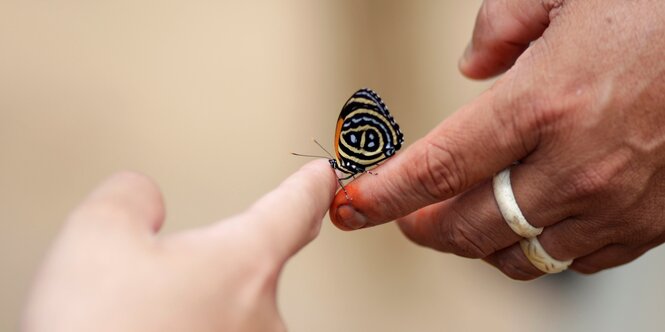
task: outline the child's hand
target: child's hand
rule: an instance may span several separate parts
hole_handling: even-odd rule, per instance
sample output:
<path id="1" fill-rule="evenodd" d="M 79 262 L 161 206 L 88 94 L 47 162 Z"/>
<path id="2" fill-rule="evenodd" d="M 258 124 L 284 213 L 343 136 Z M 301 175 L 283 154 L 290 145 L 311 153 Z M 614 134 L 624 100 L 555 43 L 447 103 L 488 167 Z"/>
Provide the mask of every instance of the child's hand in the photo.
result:
<path id="1" fill-rule="evenodd" d="M 159 188 L 143 176 L 131 173 L 117 174 L 102 184 L 72 213 L 50 252 L 37 278 L 24 316 L 23 325 L 25 331 L 126 331 L 268 331 L 285 330 L 276 306 L 275 293 L 278 277 L 285 262 L 318 234 L 322 219 L 331 202 L 337 185 L 334 174 L 327 162 L 317 161 L 308 164 L 285 181 L 275 190 L 262 198 L 244 213 L 206 227 L 163 236 L 156 235 L 164 220 L 164 208 Z"/>

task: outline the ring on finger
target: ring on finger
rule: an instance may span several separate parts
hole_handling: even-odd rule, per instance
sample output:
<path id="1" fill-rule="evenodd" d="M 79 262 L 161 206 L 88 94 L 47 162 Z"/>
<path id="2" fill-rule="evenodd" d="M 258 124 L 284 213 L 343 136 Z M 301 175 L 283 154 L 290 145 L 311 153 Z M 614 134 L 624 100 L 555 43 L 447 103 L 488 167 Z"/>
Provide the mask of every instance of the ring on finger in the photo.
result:
<path id="1" fill-rule="evenodd" d="M 511 185 L 510 176 L 510 166 L 494 176 L 493 181 L 493 192 L 500 211 L 504 219 L 508 225 L 514 232 L 522 237 L 527 238 L 535 237 L 542 233 L 543 228 L 537 228 L 531 225 L 526 219 L 522 213 L 516 201 L 514 193 Z"/>
<path id="2" fill-rule="evenodd" d="M 543 232 L 543 227 L 537 228 L 528 223 L 516 201 L 510 180 L 510 166 L 494 176 L 493 183 L 494 196 L 504 220 L 515 233 L 525 238 L 519 241 L 523 252 L 531 264 L 543 272 L 551 274 L 561 272 L 567 269 L 573 260 L 561 261 L 552 257 L 545 251 L 537 237 Z"/>
<path id="3" fill-rule="evenodd" d="M 520 245 L 524 253 L 530 262 L 537 268 L 543 272 L 550 274 L 562 272 L 568 268 L 572 264 L 573 260 L 560 261 L 554 258 L 549 255 L 542 246 L 539 240 L 535 237 L 531 238 L 520 240 Z"/>

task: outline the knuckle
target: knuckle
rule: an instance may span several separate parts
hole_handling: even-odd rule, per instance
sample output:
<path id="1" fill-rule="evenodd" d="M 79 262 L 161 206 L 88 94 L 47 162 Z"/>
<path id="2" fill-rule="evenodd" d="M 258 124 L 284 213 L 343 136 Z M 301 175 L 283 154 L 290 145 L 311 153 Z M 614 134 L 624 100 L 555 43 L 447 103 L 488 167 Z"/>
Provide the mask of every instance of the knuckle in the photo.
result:
<path id="1" fill-rule="evenodd" d="M 574 120 L 574 111 L 587 103 L 586 96 L 579 96 L 573 92 L 568 92 L 574 88 L 556 87 L 557 82 L 552 82 L 547 89 L 534 89 L 533 86 L 540 86 L 542 80 L 547 80 L 527 70 L 531 70 L 532 65 L 518 67 L 509 73 L 492 87 L 492 94 L 494 98 L 493 115 L 496 120 L 495 129 L 498 143 L 512 149 L 517 149 L 513 153 L 520 155 L 525 155 L 532 151 L 539 143 L 546 140 L 563 131 L 570 130 L 569 124 Z M 508 143 L 517 141 L 522 143 L 518 147 Z"/>
<path id="2" fill-rule="evenodd" d="M 617 227 L 614 226 L 602 219 L 584 217 L 580 218 L 570 218 L 566 220 L 566 231 L 565 235 L 559 233 L 556 237 L 556 245 L 552 245 L 545 250 L 553 257 L 560 260 L 572 259 L 576 257 L 575 253 L 585 252 L 588 246 L 594 246 L 601 247 L 617 241 L 618 234 Z"/>
<path id="3" fill-rule="evenodd" d="M 594 165 L 584 167 L 571 175 L 569 183 L 569 187 L 566 191 L 572 199 L 591 198 L 598 196 L 605 196 L 613 190 L 612 175 L 605 172 L 600 168 Z"/>
<path id="4" fill-rule="evenodd" d="M 455 157 L 448 146 L 449 142 L 438 139 L 429 139 L 426 143 L 423 155 L 425 167 L 420 168 L 415 178 L 420 187 L 424 190 L 426 195 L 433 201 L 451 197 L 458 193 L 464 186 L 465 181 L 461 170 Z"/>
<path id="5" fill-rule="evenodd" d="M 447 231 L 445 233 L 439 232 L 441 242 L 445 243 L 445 247 L 450 248 L 453 254 L 469 258 L 484 258 L 494 252 L 492 246 L 488 245 L 488 241 L 481 232 L 469 226 L 470 224 L 466 222 L 458 222 L 448 227 Z"/>
<path id="6" fill-rule="evenodd" d="M 514 112 L 512 127 L 519 132 L 535 132 L 546 134 L 561 127 L 563 123 L 571 112 L 585 102 L 580 98 L 570 97 L 576 93 L 569 93 L 566 88 L 551 87 L 543 90 L 529 88 L 521 93 L 516 93 L 516 97 L 511 101 L 513 108 L 517 108 L 523 110 L 520 112 Z"/>
<path id="7" fill-rule="evenodd" d="M 556 65 L 552 62 L 556 57 L 548 39 L 543 37 L 520 58 L 513 69 L 501 79 L 492 87 L 496 100 L 497 116 L 506 129 L 511 129 L 518 133 L 534 133 L 547 134 L 569 128 L 569 124 L 576 120 L 574 115 L 579 113 L 579 110 L 586 110 L 593 104 L 595 95 L 586 91 L 588 84 L 582 78 L 565 80 L 543 74 L 553 69 Z M 516 110 L 509 112 L 500 112 L 507 109 Z M 546 88 L 533 88 L 542 86 Z"/>
<path id="8" fill-rule="evenodd" d="M 566 180 L 561 188 L 562 192 L 571 202 L 578 202 L 582 200 L 595 200 L 602 199 L 616 210 L 627 210 L 640 203 L 644 189 L 647 185 L 648 179 L 634 170 L 633 157 L 631 153 L 620 149 L 609 153 L 603 153 L 602 158 L 595 157 L 591 160 L 582 160 L 580 165 L 570 167 L 565 173 Z"/>
<path id="9" fill-rule="evenodd" d="M 547 11 L 550 15 L 550 20 L 551 20 L 558 14 L 559 10 L 563 7 L 565 0 L 541 0 L 541 2 L 543 6 Z"/>
<path id="10" fill-rule="evenodd" d="M 622 238 L 618 239 L 618 240 L 627 245 L 631 245 L 640 246 L 649 243 L 663 243 L 662 239 L 665 232 L 665 225 L 661 222 L 654 220 L 637 219 L 635 222 L 631 223 L 631 228 L 629 229 L 624 225 L 622 225 L 624 229 L 622 233 Z"/>
<path id="11" fill-rule="evenodd" d="M 570 110 L 575 108 L 568 104 L 570 99 L 560 97 L 566 93 L 556 92 L 550 92 L 549 94 L 541 96 L 537 96 L 532 103 L 531 107 L 533 108 L 527 115 L 531 114 L 526 120 L 527 129 L 534 130 L 540 130 L 541 132 L 545 132 L 560 125 L 570 111 Z"/>

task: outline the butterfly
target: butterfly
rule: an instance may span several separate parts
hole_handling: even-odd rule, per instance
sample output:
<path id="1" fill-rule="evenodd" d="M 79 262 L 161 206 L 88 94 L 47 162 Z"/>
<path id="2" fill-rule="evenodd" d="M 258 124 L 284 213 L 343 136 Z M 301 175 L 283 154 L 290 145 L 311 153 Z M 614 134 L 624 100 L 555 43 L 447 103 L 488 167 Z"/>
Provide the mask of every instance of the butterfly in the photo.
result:
<path id="1" fill-rule="evenodd" d="M 365 173 L 377 174 L 367 170 L 392 156 L 401 148 L 404 138 L 399 126 L 389 112 L 388 108 L 376 92 L 370 89 L 364 88 L 354 93 L 343 106 L 337 121 L 334 139 L 335 158 L 315 140 L 314 140 L 330 157 L 329 162 L 332 168 L 341 171 L 349 176 L 337 179 L 349 200 L 348 194 L 341 181 L 346 180 L 358 174 Z M 303 155 L 293 153 L 294 155 L 312 157 L 317 156 Z"/>

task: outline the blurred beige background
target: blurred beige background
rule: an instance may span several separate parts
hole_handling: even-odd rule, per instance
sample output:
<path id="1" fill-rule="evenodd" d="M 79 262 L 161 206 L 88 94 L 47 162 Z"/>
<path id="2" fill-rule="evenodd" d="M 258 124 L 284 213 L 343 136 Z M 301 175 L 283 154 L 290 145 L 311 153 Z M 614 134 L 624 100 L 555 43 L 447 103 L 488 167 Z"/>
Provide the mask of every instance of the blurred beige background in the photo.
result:
<path id="1" fill-rule="evenodd" d="M 329 147 L 340 106 L 354 89 L 368 85 L 381 93 L 403 128 L 408 143 L 415 141 L 441 120 L 490 85 L 463 79 L 456 69 L 457 59 L 469 38 L 480 1 L 285 0 L 281 1 L 67 1 L 1 0 L 0 13 L 0 331 L 13 331 L 32 275 L 67 212 L 99 181 L 118 169 L 138 170 L 152 176 L 162 187 L 168 206 L 167 232 L 202 225 L 239 212 L 306 161 L 290 156 L 289 151 L 316 152 L 309 138 L 315 135 Z M 566 274 L 526 283 L 509 280 L 484 263 L 441 254 L 410 244 L 393 224 L 350 234 L 336 230 L 326 219 L 320 237 L 289 263 L 280 284 L 280 305 L 291 331 L 561 331 L 639 331 L 660 330 L 665 326 L 664 249 L 656 249 L 633 264 L 589 277 Z"/>

